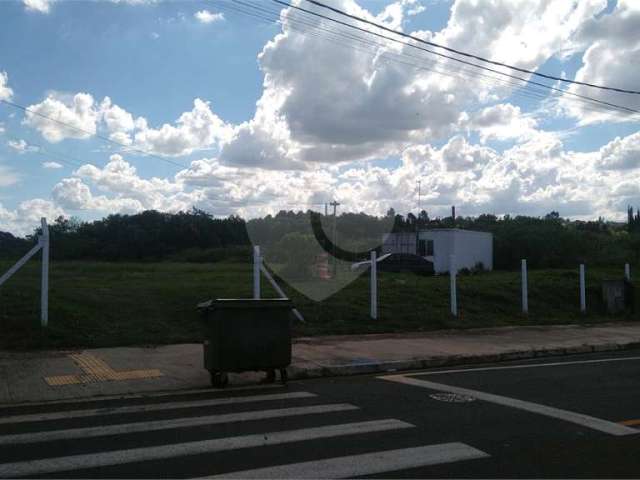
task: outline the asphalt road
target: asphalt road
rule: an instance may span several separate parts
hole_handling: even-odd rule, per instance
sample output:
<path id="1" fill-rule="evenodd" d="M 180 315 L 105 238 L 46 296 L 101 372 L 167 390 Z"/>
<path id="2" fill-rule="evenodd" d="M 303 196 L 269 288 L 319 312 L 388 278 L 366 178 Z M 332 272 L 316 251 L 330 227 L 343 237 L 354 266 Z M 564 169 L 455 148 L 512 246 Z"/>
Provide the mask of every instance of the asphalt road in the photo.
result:
<path id="1" fill-rule="evenodd" d="M 286 387 L 245 388 L 83 402 L 25 406 L 0 409 L 0 477 L 93 478 L 198 477 L 218 475 L 245 478 L 312 478 L 367 477 L 372 478 L 510 477 L 640 477 L 640 350 L 623 353 L 577 356 L 430 371 L 292 382 Z"/>

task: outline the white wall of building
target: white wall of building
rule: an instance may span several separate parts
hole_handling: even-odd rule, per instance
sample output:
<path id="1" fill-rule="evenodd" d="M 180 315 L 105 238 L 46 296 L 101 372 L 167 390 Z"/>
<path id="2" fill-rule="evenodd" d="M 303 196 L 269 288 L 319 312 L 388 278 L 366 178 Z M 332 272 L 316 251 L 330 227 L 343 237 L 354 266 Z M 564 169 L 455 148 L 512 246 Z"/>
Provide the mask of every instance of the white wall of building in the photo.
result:
<path id="1" fill-rule="evenodd" d="M 482 263 L 487 270 L 493 270 L 493 237 L 492 233 L 454 229 L 438 229 L 436 230 L 424 230 L 419 233 L 419 238 L 426 241 L 430 240 L 434 241 L 433 255 L 432 259 L 436 273 L 444 273 L 449 271 L 450 255 L 455 255 L 457 269 L 474 268 L 478 262 Z"/>

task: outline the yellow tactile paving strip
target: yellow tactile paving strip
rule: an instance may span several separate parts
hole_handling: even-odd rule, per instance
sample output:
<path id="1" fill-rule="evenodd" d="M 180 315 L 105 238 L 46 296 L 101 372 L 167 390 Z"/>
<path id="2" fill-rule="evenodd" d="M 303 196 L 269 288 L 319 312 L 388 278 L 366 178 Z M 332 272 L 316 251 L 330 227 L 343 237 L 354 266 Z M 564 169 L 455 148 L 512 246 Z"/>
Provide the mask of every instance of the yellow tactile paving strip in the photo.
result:
<path id="1" fill-rule="evenodd" d="M 88 353 L 82 353 L 78 354 L 72 354 L 68 356 L 83 370 L 84 374 L 45 377 L 45 381 L 51 386 L 58 386 L 111 381 L 134 380 L 156 378 L 163 375 L 161 371 L 156 369 L 120 371 L 119 372 L 112 369 L 107 363 Z"/>
<path id="2" fill-rule="evenodd" d="M 619 422 L 620 424 L 628 426 L 640 426 L 640 419 L 635 419 L 633 420 L 628 420 Z"/>

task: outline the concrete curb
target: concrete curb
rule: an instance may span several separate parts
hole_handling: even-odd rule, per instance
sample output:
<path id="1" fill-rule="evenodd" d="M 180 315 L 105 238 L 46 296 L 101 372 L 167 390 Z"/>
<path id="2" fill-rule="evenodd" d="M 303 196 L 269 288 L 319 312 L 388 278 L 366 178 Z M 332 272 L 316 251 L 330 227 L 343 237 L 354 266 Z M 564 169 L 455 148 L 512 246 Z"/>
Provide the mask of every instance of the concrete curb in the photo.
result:
<path id="1" fill-rule="evenodd" d="M 549 357 L 561 357 L 582 354 L 640 349 L 640 339 L 633 333 L 626 342 L 621 335 L 616 339 L 596 338 L 583 344 L 568 341 L 566 345 L 550 342 L 545 347 L 524 344 L 489 353 L 421 355 L 400 360 L 376 361 L 355 361 L 344 364 L 326 364 L 306 359 L 302 356 L 294 357 L 294 361 L 288 369 L 289 378 L 293 380 L 360 375 L 368 374 L 372 375 L 405 372 L 443 367 L 464 366 Z M 139 390 L 131 389 L 120 392 L 109 393 L 102 391 L 91 393 L 84 392 L 76 397 L 62 396 L 58 398 L 0 402 L 0 408 L 40 404 L 82 402 L 132 397 L 139 398 L 152 397 L 156 395 L 179 395 L 183 393 L 206 393 L 212 391 L 206 377 L 199 373 L 187 379 L 181 377 L 179 372 L 173 372 L 173 378 L 182 380 L 179 384 Z M 187 361 L 190 371 L 200 368 L 200 353 L 195 358 Z M 251 389 L 261 386 L 246 383 L 233 388 Z M 349 352 L 341 351 L 344 361 L 349 362 Z M 2 368 L 0 364 L 0 390 L 2 386 Z M 224 388 L 213 391 L 224 392 Z"/>
<path id="2" fill-rule="evenodd" d="M 631 341 L 626 343 L 586 344 L 576 346 L 552 348 L 535 348 L 524 350 L 512 350 L 500 353 L 475 355 L 444 355 L 408 360 L 375 362 L 355 364 L 333 365 L 319 365 L 312 367 L 298 367 L 291 365 L 288 369 L 289 379 L 309 379 L 313 378 L 347 376 L 365 374 L 386 373 L 406 371 L 453 366 L 469 365 L 526 359 L 573 355 L 600 352 L 640 349 L 640 341 Z"/>

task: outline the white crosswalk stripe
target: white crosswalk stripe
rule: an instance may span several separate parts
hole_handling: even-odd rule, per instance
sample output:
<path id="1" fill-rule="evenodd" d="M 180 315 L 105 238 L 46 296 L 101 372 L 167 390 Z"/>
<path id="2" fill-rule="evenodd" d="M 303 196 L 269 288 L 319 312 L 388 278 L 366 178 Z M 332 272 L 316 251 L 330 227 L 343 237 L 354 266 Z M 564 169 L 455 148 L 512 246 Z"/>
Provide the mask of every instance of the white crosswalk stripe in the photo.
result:
<path id="1" fill-rule="evenodd" d="M 337 441 L 344 437 L 370 436 L 377 433 L 397 431 L 401 438 L 416 427 L 410 423 L 392 418 L 370 419 L 357 406 L 346 403 L 309 404 L 319 397 L 310 392 L 287 392 L 283 393 L 222 397 L 194 400 L 158 398 L 156 403 L 117 406 L 112 408 L 90 408 L 96 405 L 105 405 L 104 401 L 81 410 L 49 411 L 46 405 L 36 407 L 42 412 L 0 417 L 0 477 L 9 478 L 59 473 L 86 476 L 86 470 L 109 467 L 127 477 L 139 473 L 136 466 L 142 463 L 157 476 L 166 475 L 165 470 L 156 471 L 155 462 L 182 464 L 184 456 L 201 456 L 191 464 L 199 476 L 207 474 L 230 478 L 338 478 L 396 471 L 410 468 L 488 457 L 486 453 L 461 443 L 449 443 L 415 446 L 415 440 L 409 447 L 349 455 L 349 443 Z M 218 461 L 209 463 L 207 455 L 242 450 L 260 449 L 280 445 L 291 445 L 287 450 L 291 463 L 281 465 L 281 455 L 274 459 L 274 465 L 248 470 L 243 456 L 224 466 Z M 335 448 L 330 441 L 322 451 L 322 459 L 296 462 L 295 457 L 305 451 L 304 443 L 322 439 L 337 439 Z M 120 419 L 122 414 L 138 414 L 132 418 Z M 332 449 L 337 451 L 337 456 L 325 458 Z M 214 412 L 197 410 L 202 407 L 212 407 Z M 178 434 L 170 429 L 187 429 Z M 285 401 L 286 405 L 270 403 L 274 401 Z M 222 469 L 231 472 L 220 475 Z M 216 466 L 208 473 L 209 465 Z M 224 425 L 220 430 L 213 425 Z M 190 475 L 181 470 L 180 475 Z"/>
<path id="2" fill-rule="evenodd" d="M 119 424 L 104 426 L 69 429 L 0 436 L 0 445 L 7 445 L 68 439 L 83 438 L 119 434 L 154 431 L 169 429 L 245 421 L 270 419 L 274 418 L 327 413 L 355 410 L 359 407 L 347 404 L 333 404 L 304 407 L 263 410 L 235 413 L 164 420 Z"/>
<path id="3" fill-rule="evenodd" d="M 151 460 L 162 460 L 175 457 L 240 449 L 284 444 L 309 440 L 376 432 L 414 427 L 410 424 L 396 419 L 379 420 L 342 424 L 295 430 L 270 432 L 208 440 L 149 447 L 145 447 L 37 460 L 0 464 L 0 476 L 7 477 L 25 476 L 79 469 L 91 468 Z"/>
<path id="4" fill-rule="evenodd" d="M 348 456 L 248 470 L 232 472 L 204 478 L 222 478 L 261 479 L 282 478 L 311 479 L 320 477 L 331 479 L 369 475 L 406 469 L 488 457 L 486 453 L 462 443 L 447 443 L 419 447 L 381 451 L 365 454 Z"/>
<path id="5" fill-rule="evenodd" d="M 0 424 L 10 424 L 22 422 L 31 422 L 57 420 L 72 418 L 90 417 L 104 415 L 117 415 L 188 408 L 219 406 L 233 404 L 280 400 L 286 400 L 315 397 L 317 395 L 306 392 L 291 392 L 287 393 L 248 396 L 240 397 L 231 397 L 219 398 L 196 401 L 187 401 L 109 408 L 94 409 L 67 411 L 39 414 L 30 414 L 6 417 L 0 417 Z"/>

